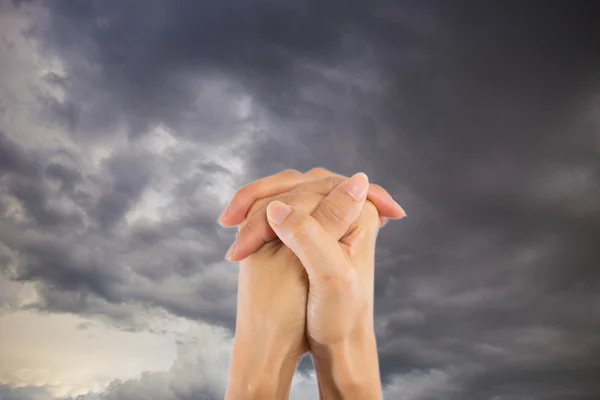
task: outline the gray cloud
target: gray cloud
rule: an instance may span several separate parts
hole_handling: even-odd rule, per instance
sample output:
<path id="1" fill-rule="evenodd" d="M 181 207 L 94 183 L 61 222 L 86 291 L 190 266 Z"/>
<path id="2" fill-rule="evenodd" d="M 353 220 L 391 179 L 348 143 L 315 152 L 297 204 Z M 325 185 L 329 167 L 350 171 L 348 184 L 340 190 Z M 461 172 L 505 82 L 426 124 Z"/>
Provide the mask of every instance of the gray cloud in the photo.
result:
<path id="1" fill-rule="evenodd" d="M 235 273 L 218 263 L 232 237 L 218 229 L 214 221 L 222 206 L 209 187 L 225 179 L 234 186 L 290 167 L 304 170 L 319 165 L 348 175 L 360 169 L 391 191 L 410 214 L 405 221 L 387 226 L 379 237 L 376 279 L 376 318 L 382 374 L 390 398 L 585 399 L 597 397 L 600 351 L 598 294 L 600 254 L 595 244 L 600 234 L 600 186 L 598 98 L 600 75 L 595 3 L 452 2 L 402 3 L 383 1 L 365 2 L 310 1 L 281 4 L 269 2 L 50 2 L 47 19 L 36 20 L 30 34 L 44 45 L 45 53 L 62 59 L 63 71 L 48 73 L 44 81 L 65 96 L 38 92 L 47 125 L 61 127 L 80 150 L 74 157 L 46 148 L 28 148 L 11 132 L 0 135 L 0 212 L 0 239 L 7 247 L 0 264 L 16 280 L 37 282 L 41 309 L 79 313 L 106 313 L 126 319 L 130 304 L 149 304 L 179 315 L 233 328 Z M 150 192 L 169 197 L 156 220 L 126 222 Z M 160 126 L 181 143 L 157 155 L 144 149 L 143 143 Z M 155 380 L 149 377 L 108 390 L 111 398 L 138 398 Z M 231 146 L 231 155 L 243 160 L 244 170 L 206 156 L 221 146 Z M 86 148 L 118 147 L 98 165 L 89 166 Z M 210 396 L 204 389 L 179 393 L 177 398 Z M 14 218 L 15 201 L 26 217 Z M 253 140 L 235 145 L 244 134 Z"/>
<path id="2" fill-rule="evenodd" d="M 51 400 L 51 396 L 45 388 L 41 387 L 32 386 L 16 388 L 13 388 L 7 385 L 0 385 L 0 398 L 4 400 Z"/>
<path id="3" fill-rule="evenodd" d="M 2 267 L 7 277 L 19 281 L 34 281 L 39 283 L 40 303 L 33 306 L 50 310 L 83 313 L 114 313 L 113 306 L 97 307 L 98 303 L 142 302 L 164 308 L 178 315 L 207 320 L 232 327 L 234 315 L 235 272 L 213 264 L 222 261 L 228 242 L 218 238 L 215 217 L 218 212 L 207 203 L 201 204 L 192 196 L 174 198 L 168 208 L 176 209 L 176 214 L 157 223 L 124 224 L 124 216 L 140 200 L 140 196 L 150 183 L 150 176 L 159 176 L 152 155 L 134 152 L 116 153 L 105 161 L 95 174 L 84 176 L 75 169 L 51 162 L 45 167 L 43 158 L 28 154 L 15 143 L 4 137 L 1 149 L 14 155 L 10 165 L 18 165 L 23 168 L 4 168 L 4 198 L 14 200 L 26 214 L 20 220 L 5 216 L 0 227 L 0 239 L 6 246 Z M 172 288 L 157 293 L 153 285 Z M 56 188 L 51 185 L 57 178 L 61 183 Z M 133 284 L 139 278 L 144 284 Z"/>

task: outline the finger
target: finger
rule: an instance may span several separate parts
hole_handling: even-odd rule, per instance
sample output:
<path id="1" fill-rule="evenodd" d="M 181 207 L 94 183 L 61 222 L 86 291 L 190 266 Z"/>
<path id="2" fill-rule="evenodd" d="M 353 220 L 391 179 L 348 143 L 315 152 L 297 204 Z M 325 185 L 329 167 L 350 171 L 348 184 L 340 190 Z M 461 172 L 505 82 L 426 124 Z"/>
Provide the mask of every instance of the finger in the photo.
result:
<path id="1" fill-rule="evenodd" d="M 394 201 L 391 195 L 379 185 L 371 184 L 369 187 L 368 198 L 377 208 L 381 216 L 380 219 L 380 226 L 385 225 L 387 221 L 385 218 L 399 219 L 405 217 L 406 213 L 402 207 L 398 203 Z M 335 187 L 348 177 L 341 175 L 320 167 L 316 167 L 306 172 L 305 174 L 319 178 L 334 178 Z"/>
<path id="2" fill-rule="evenodd" d="M 406 216 L 404 209 L 396 202 L 388 192 L 379 185 L 375 184 L 369 184 L 369 188 L 367 192 L 367 200 L 371 201 L 379 211 L 380 217 L 380 227 L 384 224 L 386 218 L 393 219 L 399 219 Z M 323 196 L 327 196 L 338 186 L 348 178 L 336 175 L 313 181 L 308 181 L 297 186 L 294 190 L 317 193 Z M 265 205 L 276 198 L 275 197 L 266 201 Z"/>
<path id="3" fill-rule="evenodd" d="M 272 201 L 276 200 L 280 200 L 286 203 L 286 201 L 282 200 L 280 196 L 271 196 L 266 198 L 255 201 L 249 211 L 247 212 L 246 219 L 237 225 L 238 232 L 242 231 L 244 226 L 249 220 L 254 218 L 258 216 L 257 214 L 261 214 L 266 215 L 266 206 Z M 382 227 L 386 225 L 390 217 L 379 216 L 379 226 Z M 300 192 L 300 188 L 301 188 L 306 184 L 302 184 L 293 189 L 294 192 Z M 316 208 L 318 202 L 315 204 L 313 209 L 307 211 L 310 215 Z M 325 194 L 318 193 L 321 198 L 320 200 L 325 197 Z M 265 219 L 263 224 L 268 225 Z M 273 238 L 275 237 L 273 232 Z"/>
<path id="4" fill-rule="evenodd" d="M 346 253 L 352 260 L 352 256 L 357 253 L 371 254 L 370 249 L 374 249 L 375 241 L 371 239 L 376 239 L 380 229 L 379 223 L 378 212 L 372 203 L 366 201 L 360 210 L 360 214 L 356 223 L 352 225 L 348 231 L 344 233 L 343 237 L 339 239 L 339 242 L 346 245 Z M 366 252 L 360 249 L 367 250 Z"/>
<path id="5" fill-rule="evenodd" d="M 320 196 L 319 202 L 346 178 L 340 178 L 329 176 L 317 179 L 315 175 L 315 179 L 300 184 L 289 190 L 287 193 L 308 193 L 312 192 Z M 242 222 L 238 225 L 242 225 L 259 210 L 266 210 L 266 207 L 271 201 L 278 200 L 282 201 L 287 204 L 296 205 L 287 202 L 287 200 L 282 198 L 282 196 L 286 196 L 286 193 L 255 200 L 246 216 L 246 220 Z M 318 202 L 314 205 L 316 209 Z M 310 215 L 314 209 L 309 212 Z"/>
<path id="6" fill-rule="evenodd" d="M 280 197 L 279 200 L 300 209 L 307 214 L 311 214 L 337 242 L 349 229 L 351 224 L 358 218 L 366 198 L 366 192 L 369 186 L 366 174 L 360 173 L 344 181 L 336 187 L 324 198 L 312 192 L 298 193 L 291 193 L 284 197 Z M 251 216 L 241 227 L 234 246 L 228 251 L 226 258 L 230 261 L 237 261 L 242 260 L 254 252 L 266 243 L 274 240 L 277 236 L 268 223 L 266 207 Z"/>
<path id="7" fill-rule="evenodd" d="M 402 207 L 397 203 L 387 191 L 380 186 L 375 184 L 370 184 L 367 194 L 367 199 L 373 203 L 378 210 L 382 219 L 385 218 L 396 219 L 403 218 L 406 214 Z M 291 190 L 306 192 L 313 192 L 321 195 L 326 196 L 347 178 L 339 176 L 329 176 L 322 179 L 306 181 L 295 186 Z M 245 202 L 252 205 L 246 210 L 237 210 L 236 215 L 252 215 L 252 208 L 260 209 L 271 201 L 277 199 L 278 195 L 275 195 L 265 199 L 256 198 Z M 228 226 L 241 223 L 242 221 L 235 221 L 230 217 Z"/>
<path id="8" fill-rule="evenodd" d="M 254 182 L 244 187 L 237 192 L 219 219 L 220 223 L 224 226 L 233 226 L 242 222 L 247 216 L 249 211 L 253 206 L 255 202 L 268 197 L 271 201 L 277 196 L 289 190 L 296 188 L 303 191 L 314 191 L 325 196 L 346 178 L 341 175 L 331 173 L 321 168 L 316 168 L 303 175 L 297 171 L 289 170 Z M 407 214 L 385 189 L 378 185 L 371 184 L 366 198 L 373 203 L 379 211 L 381 217 L 393 219 L 403 218 Z M 325 177 L 318 180 L 313 179 L 317 177 Z"/>
<path id="9" fill-rule="evenodd" d="M 281 194 L 289 190 L 308 179 L 305 175 L 295 170 L 286 170 L 279 173 L 256 181 L 245 186 L 238 190 L 228 205 L 218 219 L 219 223 L 224 226 L 234 226 L 241 222 L 245 217 L 255 200 L 267 197 Z"/>
<path id="10" fill-rule="evenodd" d="M 393 198 L 389 192 L 379 185 L 375 184 L 370 184 L 367 194 L 367 199 L 373 203 L 379 212 L 380 216 L 391 219 L 400 219 L 406 217 L 406 212 Z"/>
<path id="11" fill-rule="evenodd" d="M 265 199 L 261 199 L 252 206 L 247 218 L 238 225 L 238 235 L 234 244 L 227 253 L 226 258 L 231 261 L 240 261 L 247 257 L 259 249 L 264 244 L 276 239 L 277 236 L 268 223 L 266 217 L 266 207 L 272 200 L 279 200 L 291 205 L 302 207 L 303 211 L 311 215 L 317 208 L 323 199 L 345 181 L 343 179 L 328 177 L 328 178 L 316 181 L 307 182 L 298 186 L 296 190 L 282 196 L 275 196 Z M 380 226 L 384 225 L 387 215 L 380 215 L 378 220 Z M 322 206 L 331 208 L 330 203 Z M 344 235 L 343 227 L 338 228 Z M 264 204 L 263 208 L 258 207 Z M 368 187 L 372 188 L 373 184 Z M 377 207 L 375 203 L 372 204 Z"/>
<path id="12" fill-rule="evenodd" d="M 343 276 L 349 268 L 349 264 L 338 243 L 314 218 L 295 207 L 291 207 L 279 201 L 272 201 L 267 208 L 267 216 L 270 225 L 282 242 L 294 252 L 305 268 L 310 279 L 326 277 Z"/>
<path id="13" fill-rule="evenodd" d="M 267 207 L 263 207 L 261 210 L 257 211 L 240 225 L 239 232 L 234 243 L 226 255 L 226 259 L 233 262 L 241 261 L 256 251 L 266 243 L 275 240 L 277 236 L 267 221 Z M 292 192 L 278 197 L 278 200 L 298 208 L 308 214 L 312 213 L 323 197 L 315 193 L 305 192 L 294 193 Z"/>
<path id="14" fill-rule="evenodd" d="M 319 204 L 312 215 L 317 222 L 322 226 L 325 231 L 337 241 L 343 237 L 353 223 L 356 221 L 360 214 L 365 201 L 369 184 L 367 175 L 363 173 L 358 173 L 345 180 L 331 191 Z"/>
<path id="15" fill-rule="evenodd" d="M 396 219 L 400 219 L 406 216 L 406 212 L 393 198 L 388 191 L 379 185 L 375 184 L 370 184 L 367 194 L 367 199 L 375 205 L 379 212 L 381 217 L 380 222 L 380 227 L 385 224 L 384 218 Z M 324 185 L 322 181 L 310 181 L 297 187 L 305 191 L 315 191 L 326 196 L 333 189 L 347 179 L 347 177 L 332 172 L 322 168 L 313 168 L 305 173 L 325 180 Z"/>

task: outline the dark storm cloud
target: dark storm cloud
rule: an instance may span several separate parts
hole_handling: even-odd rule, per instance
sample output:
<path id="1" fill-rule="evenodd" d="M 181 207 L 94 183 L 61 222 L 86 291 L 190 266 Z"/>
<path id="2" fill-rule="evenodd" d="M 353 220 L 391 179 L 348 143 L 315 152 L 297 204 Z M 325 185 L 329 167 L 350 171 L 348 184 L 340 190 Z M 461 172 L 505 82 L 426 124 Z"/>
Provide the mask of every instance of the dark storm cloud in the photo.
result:
<path id="1" fill-rule="evenodd" d="M 0 170 L 4 174 L 8 172 L 17 172 L 23 175 L 28 176 L 36 174 L 39 168 L 19 145 L 8 138 L 4 132 L 0 131 Z"/>
<path id="2" fill-rule="evenodd" d="M 172 218 L 156 223 L 125 224 L 125 217 L 157 174 L 159 167 L 156 157 L 142 151 L 117 152 L 102 162 L 97 173 L 85 176 L 69 163 L 56 161 L 51 152 L 40 153 L 29 152 L 3 135 L 0 142 L 0 152 L 6 154 L 0 171 L 3 218 L 0 224 L 0 243 L 7 247 L 0 247 L 0 267 L 4 277 L 20 282 L 35 281 L 40 299 L 34 307 L 54 311 L 107 315 L 116 320 L 131 318 L 126 311 L 115 310 L 113 306 L 129 302 L 149 304 L 165 309 L 173 314 L 212 322 L 233 328 L 234 302 L 230 296 L 235 287 L 233 270 L 208 269 L 211 264 L 222 261 L 230 236 L 218 232 L 216 220 L 219 210 L 211 204 L 209 195 L 203 195 L 204 187 L 196 187 L 197 191 L 186 196 L 180 193 L 171 206 L 177 212 Z M 24 212 L 24 219 L 15 219 L 9 211 L 15 202 Z M 145 280 L 147 287 L 131 284 L 136 279 Z M 187 278 L 204 275 L 202 280 L 189 282 Z M 154 285 L 164 287 L 158 296 Z M 209 162 L 203 168 L 217 170 Z"/>
<path id="3" fill-rule="evenodd" d="M 48 165 L 45 170 L 46 177 L 59 181 L 61 184 L 61 190 L 68 191 L 66 192 L 72 193 L 74 189 L 74 186 L 82 180 L 82 175 L 75 169 L 65 165 L 57 163 L 53 163 Z"/>
<path id="4" fill-rule="evenodd" d="M 69 209 L 61 208 L 58 204 L 49 202 L 51 195 L 44 184 L 43 163 L 47 154 L 29 153 L 20 147 L 17 143 L 10 140 L 4 133 L 0 131 L 0 180 L 3 184 L 4 189 L 0 194 L 9 194 L 18 200 L 25 211 L 40 226 L 51 226 L 55 228 L 62 226 L 74 226 L 81 222 L 78 214 Z M 63 184 L 71 185 L 66 174 L 62 178 Z M 55 169 L 59 166 L 55 165 Z"/>
<path id="5" fill-rule="evenodd" d="M 463 397 L 530 396 L 537 398 L 588 397 L 600 391 L 592 376 L 597 375 L 600 350 L 598 300 L 600 254 L 593 243 L 600 237 L 598 126 L 590 125 L 593 96 L 600 86 L 600 65 L 593 9 L 561 9 L 555 2 L 542 9 L 523 4 L 503 3 L 489 9 L 472 4 L 470 9 L 435 7 L 441 30 L 425 35 L 390 22 L 375 27 L 366 19 L 358 22 L 370 27 L 369 34 L 380 71 L 391 86 L 380 93 L 380 102 L 371 101 L 368 93 L 355 92 L 346 102 L 329 104 L 331 114 L 325 118 L 314 113 L 300 149 L 273 140 L 263 143 L 254 154 L 255 177 L 277 172 L 283 166 L 305 170 L 316 164 L 349 174 L 361 169 L 398 196 L 410 218 L 380 236 L 376 310 L 379 318 L 388 328 L 380 337 L 382 373 L 388 383 L 394 373 L 461 366 L 467 373 L 455 378 L 463 390 Z M 311 116 L 312 102 L 296 99 L 285 105 Z M 398 308 L 414 309 L 419 317 L 412 320 L 393 316 Z M 343 114 L 343 104 L 356 104 L 352 115 Z M 560 383 L 551 379 L 553 371 L 566 373 Z M 390 20 L 403 9 L 390 8 Z M 562 349 L 548 353 L 550 345 Z"/>
<path id="6" fill-rule="evenodd" d="M 598 236 L 600 210 L 592 199 L 598 198 L 598 128 L 581 130 L 582 120 L 598 82 L 598 59 L 591 13 L 550 7 L 540 10 L 523 4 L 509 10 L 472 8 L 464 16 L 446 12 L 447 36 L 426 52 L 431 64 L 404 65 L 388 53 L 384 68 L 410 72 L 396 75 L 390 96 L 403 106 L 391 110 L 385 122 L 408 132 L 399 136 L 399 147 L 372 148 L 379 135 L 359 135 L 365 164 L 375 171 L 395 171 L 380 180 L 386 187 L 393 187 L 398 180 L 398 193 L 406 192 L 409 217 L 396 236 L 381 234 L 382 247 L 393 246 L 405 254 L 378 275 L 381 319 L 399 305 L 413 307 L 426 317 L 415 326 L 399 323 L 382 342 L 384 371 L 408 362 L 407 368 L 478 363 L 497 378 L 488 380 L 475 373 L 474 386 L 483 381 L 487 396 L 526 393 L 549 399 L 556 388 L 551 382 L 533 377 L 564 364 L 577 365 L 573 374 L 588 384 L 572 379 L 563 396 L 589 396 L 599 390 L 586 378 L 598 372 L 596 360 L 599 353 L 597 291 L 600 254 L 592 243 Z M 545 357 L 524 357 L 519 339 L 528 332 L 532 336 L 528 351 L 542 352 L 551 344 L 563 349 Z M 495 343 L 499 354 L 484 346 L 488 351 L 475 351 L 478 342 Z M 520 383 L 507 384 L 515 377 L 508 371 L 518 371 L 526 378 Z M 386 346 L 399 336 L 409 339 L 405 345 Z"/>
<path id="7" fill-rule="evenodd" d="M 112 183 L 109 189 L 103 192 L 98 201 L 93 212 L 102 227 L 107 228 L 122 220 L 127 211 L 138 201 L 141 194 L 148 184 L 151 176 L 151 167 L 148 161 L 147 155 L 141 154 L 119 154 L 110 158 L 106 164 L 106 175 L 112 177 Z"/>
<path id="8" fill-rule="evenodd" d="M 597 374 L 600 348 L 597 301 L 599 253 L 592 243 L 599 235 L 600 211 L 592 199 L 599 198 L 598 128 L 581 131 L 581 117 L 597 87 L 599 65 L 590 16 L 569 10 L 531 8 L 522 5 L 509 10 L 487 10 L 472 8 L 467 15 L 444 19 L 450 32 L 427 52 L 430 63 L 405 66 L 387 54 L 383 67 L 410 73 L 397 75 L 389 95 L 403 106 L 390 110 L 386 122 L 408 133 L 399 135 L 399 147 L 372 148 L 379 135 L 359 135 L 365 164 L 374 171 L 394 171 L 382 177 L 381 183 L 408 195 L 404 204 L 410 216 L 396 235 L 381 235 L 381 247 L 394 246 L 404 257 L 390 255 L 389 267 L 379 273 L 379 312 L 383 321 L 399 305 L 417 310 L 425 316 L 421 323 L 394 322 L 381 342 L 383 373 L 400 368 L 424 368 L 477 364 L 481 369 L 464 381 L 465 397 L 528 396 L 535 398 L 586 398 L 597 396 L 599 388 L 590 377 Z M 566 373 L 560 384 L 551 378 L 553 371 Z M 550 345 L 563 350 L 547 354 Z"/>
<path id="9" fill-rule="evenodd" d="M 51 73 L 47 79 L 68 90 L 69 95 L 65 101 L 47 100 L 56 117 L 76 133 L 82 130 L 99 134 L 124 121 L 132 134 L 140 134 L 158 122 L 173 127 L 178 135 L 201 136 L 203 141 L 225 140 L 235 133 L 235 121 L 222 119 L 218 101 L 198 103 L 198 93 L 209 90 L 205 81 L 226 76 L 230 92 L 240 91 L 239 85 L 259 89 L 254 93 L 278 102 L 280 97 L 294 97 L 294 64 L 299 60 L 317 58 L 321 61 L 332 60 L 343 44 L 341 34 L 350 29 L 349 25 L 365 7 L 358 2 L 345 3 L 341 8 L 337 1 L 280 3 L 238 1 L 180 2 L 136 1 L 125 3 L 115 1 L 79 3 L 68 3 L 57 1 L 50 5 L 50 28 L 38 31 L 53 52 L 57 52 L 67 60 L 68 79 Z M 194 128 L 190 127 L 195 121 L 202 121 Z"/>
<path id="10" fill-rule="evenodd" d="M 51 114 L 79 140 L 104 141 L 123 123 L 134 139 L 159 124 L 170 127 L 174 135 L 203 143 L 225 143 L 238 134 L 244 117 L 236 117 L 230 99 L 248 94 L 265 109 L 269 125 L 241 155 L 249 158 L 246 181 L 291 168 L 303 170 L 319 165 L 348 175 L 361 169 L 395 195 L 410 215 L 405 221 L 387 226 L 379 237 L 376 279 L 376 310 L 382 375 L 390 390 L 412 399 L 447 398 L 490 399 L 591 399 L 600 395 L 596 377 L 600 374 L 599 253 L 596 243 L 600 234 L 600 134 L 593 97 L 600 89 L 600 53 L 595 2 L 421 2 L 340 2 L 332 0 L 282 3 L 229 1 L 127 2 L 52 2 L 48 26 L 38 27 L 50 54 L 59 54 L 65 62 L 66 76 L 48 75 L 47 80 L 67 91 L 64 100 L 44 98 Z M 136 273 L 158 283 L 173 276 L 192 277 L 205 271 L 194 259 L 216 261 L 218 252 L 178 247 L 167 239 L 180 236 L 225 249 L 212 218 L 220 211 L 208 204 L 201 208 L 195 196 L 213 174 L 229 174 L 219 166 L 203 163 L 198 174 L 179 181 L 175 188 L 181 212 L 174 221 L 135 226 L 123 246 L 131 246 Z M 138 155 L 121 154 L 104 163 L 98 190 L 78 192 L 87 215 L 106 231 L 117 228 L 159 168 Z M 116 296 L 158 304 L 176 314 L 232 324 L 232 310 L 221 304 L 213 309 L 201 300 L 219 301 L 219 294 L 206 291 L 201 284 L 186 291 L 193 301 L 115 290 L 122 282 L 117 271 L 94 277 L 31 268 L 28 275 L 70 290 L 83 282 L 102 298 Z M 0 136 L 0 168 L 31 180 L 12 184 L 13 193 L 41 226 L 68 220 L 67 215 L 48 207 L 44 200 L 51 194 L 35 192 L 43 168 L 15 144 Z M 60 181 L 64 196 L 75 195 L 82 179 L 76 170 L 46 165 L 46 178 Z M 216 80 L 232 98 L 213 90 Z"/>

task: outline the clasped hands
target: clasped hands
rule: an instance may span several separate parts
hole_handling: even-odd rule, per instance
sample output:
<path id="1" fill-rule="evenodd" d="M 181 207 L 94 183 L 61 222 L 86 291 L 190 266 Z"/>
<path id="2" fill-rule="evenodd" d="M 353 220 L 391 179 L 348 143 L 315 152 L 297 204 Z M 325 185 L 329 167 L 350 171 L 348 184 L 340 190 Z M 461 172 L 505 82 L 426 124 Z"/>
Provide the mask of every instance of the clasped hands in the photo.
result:
<path id="1" fill-rule="evenodd" d="M 397 219 L 406 215 L 403 210 L 382 187 L 369 183 L 366 175 L 361 173 L 346 178 L 318 167 L 305 173 L 289 170 L 251 183 L 238 191 L 218 221 L 224 226 L 238 226 L 238 236 L 225 257 L 231 261 L 240 261 L 236 329 L 226 399 L 288 399 L 292 378 L 300 357 L 310 350 L 314 362 L 321 399 L 378 399 L 382 398 L 373 321 L 373 299 L 375 243 L 378 231 L 388 218 Z"/>

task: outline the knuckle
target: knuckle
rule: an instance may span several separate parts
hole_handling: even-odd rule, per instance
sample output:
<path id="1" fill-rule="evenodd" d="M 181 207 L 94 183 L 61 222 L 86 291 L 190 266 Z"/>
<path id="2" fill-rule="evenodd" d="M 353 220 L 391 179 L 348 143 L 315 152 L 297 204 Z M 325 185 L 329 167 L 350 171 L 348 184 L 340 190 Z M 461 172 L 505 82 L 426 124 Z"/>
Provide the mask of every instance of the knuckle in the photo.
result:
<path id="1" fill-rule="evenodd" d="M 318 208 L 319 214 L 329 222 L 333 224 L 338 224 L 345 221 L 348 215 L 348 209 L 341 206 L 335 203 L 330 199 L 326 197 L 321 202 Z"/>
<path id="2" fill-rule="evenodd" d="M 330 191 L 334 189 L 342 183 L 345 179 L 337 176 L 332 176 L 322 179 Z"/>
<path id="3" fill-rule="evenodd" d="M 239 200 L 242 197 L 246 196 L 246 192 L 247 194 L 249 190 L 248 187 L 250 185 L 245 185 L 247 186 L 242 186 L 242 187 L 238 189 L 238 191 L 234 194 L 232 199 L 231 200 L 232 204 L 235 201 Z"/>
<path id="4" fill-rule="evenodd" d="M 306 172 L 307 174 L 312 175 L 318 175 L 316 176 L 327 174 L 329 171 L 321 167 L 315 167 Z"/>
<path id="5" fill-rule="evenodd" d="M 373 183 L 370 183 L 369 186 L 371 188 L 375 188 L 375 189 L 380 191 L 387 192 L 381 185 Z"/>
<path id="6" fill-rule="evenodd" d="M 248 211 L 247 214 L 246 218 L 249 218 L 257 212 L 262 208 L 264 207 L 264 204 L 262 204 L 263 202 L 259 200 L 254 202 Z"/>
<path id="7" fill-rule="evenodd" d="M 260 199 L 254 201 L 247 214 L 247 218 L 249 218 L 266 207 L 270 202 L 278 198 L 274 196 L 272 196 Z"/>
<path id="8" fill-rule="evenodd" d="M 364 202 L 364 204 L 362 212 L 367 216 L 370 217 L 375 217 L 379 218 L 379 212 L 377 208 L 374 204 L 374 203 L 368 200 Z"/>
<path id="9" fill-rule="evenodd" d="M 294 169 L 288 169 L 269 177 L 261 179 L 257 181 L 248 184 L 240 188 L 235 194 L 233 198 L 236 202 L 243 198 L 249 198 L 253 199 L 256 197 L 255 194 L 260 192 L 260 189 L 274 180 L 281 179 L 291 179 L 296 178 L 303 175 L 302 173 Z"/>
<path id="10" fill-rule="evenodd" d="M 320 204 L 325 197 L 325 196 L 312 192 L 306 192 L 301 194 L 299 198 L 300 203 L 299 205 L 306 213 L 313 214 Z"/>
<path id="11" fill-rule="evenodd" d="M 295 203 L 299 195 L 297 192 L 293 191 L 289 191 L 287 192 L 282 194 L 276 197 L 276 201 L 277 200 L 289 205 L 295 205 Z"/>
<path id="12" fill-rule="evenodd" d="M 314 231 L 311 224 L 307 221 L 303 221 L 292 229 L 290 236 L 290 240 L 292 247 L 296 248 L 296 246 L 304 246 L 311 243 L 314 237 Z"/>
<path id="13" fill-rule="evenodd" d="M 238 201 L 243 198 L 251 198 L 253 197 L 253 193 L 260 184 L 259 182 L 256 182 L 249 184 L 242 187 L 236 192 L 232 200 L 232 202 L 234 201 Z"/>
<path id="14" fill-rule="evenodd" d="M 286 204 L 294 206 L 309 214 L 313 213 L 321 201 L 323 197 L 315 193 L 309 192 L 305 192 L 294 190 L 281 195 L 276 199 L 283 202 Z"/>
<path id="15" fill-rule="evenodd" d="M 256 231 L 256 225 L 255 227 L 256 221 L 252 218 L 247 219 L 240 228 L 240 233 L 251 234 Z"/>
<path id="16" fill-rule="evenodd" d="M 287 169 L 283 171 L 278 175 L 285 177 L 296 177 L 300 175 L 302 175 L 302 173 L 297 170 L 293 169 Z"/>

